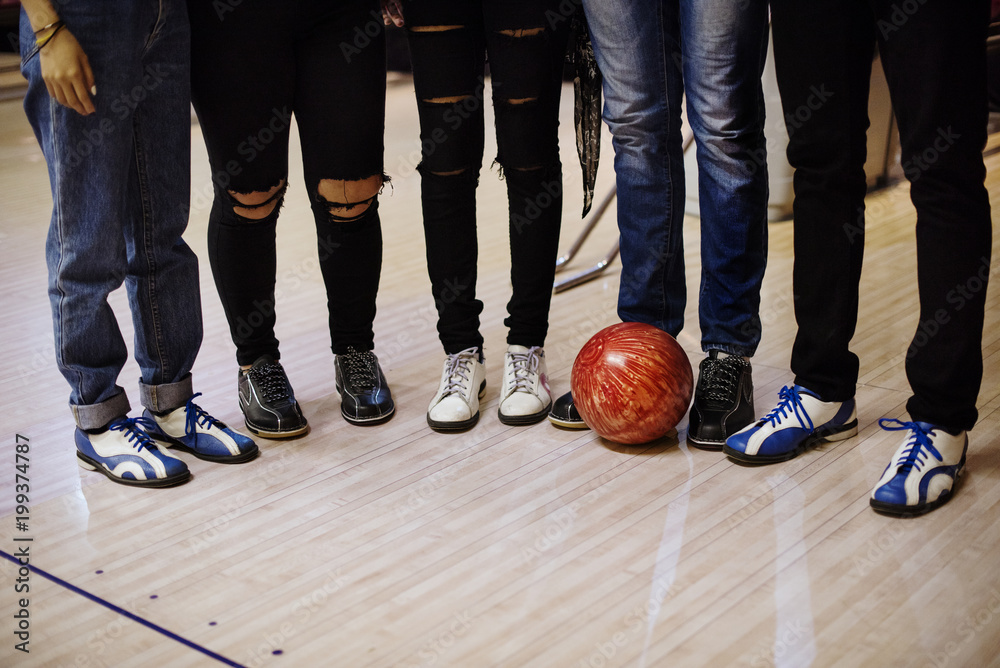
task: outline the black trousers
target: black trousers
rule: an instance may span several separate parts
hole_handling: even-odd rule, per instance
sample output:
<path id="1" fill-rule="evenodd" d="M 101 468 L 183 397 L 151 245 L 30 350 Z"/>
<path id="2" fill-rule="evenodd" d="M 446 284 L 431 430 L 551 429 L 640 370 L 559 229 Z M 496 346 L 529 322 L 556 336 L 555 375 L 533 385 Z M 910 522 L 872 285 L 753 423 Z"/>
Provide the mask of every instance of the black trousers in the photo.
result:
<path id="1" fill-rule="evenodd" d="M 429 276 L 439 317 L 438 332 L 446 353 L 451 354 L 484 343 L 478 327 L 483 305 L 476 297 L 477 270 L 476 191 L 484 152 L 484 65 L 488 56 L 492 85 L 498 149 L 496 160 L 503 172 L 508 191 L 512 295 L 507 307 L 508 344 L 543 346 L 546 335 L 562 209 L 562 176 L 557 134 L 561 77 L 570 17 L 560 13 L 558 0 L 413 0 L 403 3 L 420 120 L 422 152 L 421 173 L 422 206 Z"/>
<path id="2" fill-rule="evenodd" d="M 788 157 L 794 169 L 794 295 L 798 331 L 790 362 L 798 384 L 817 392 L 826 401 L 841 401 L 854 397 L 860 361 L 848 348 L 856 326 L 864 241 L 864 197 L 868 90 L 874 48 L 877 43 L 900 131 L 902 163 L 917 213 L 916 232 L 920 322 L 906 354 L 906 372 L 913 394 L 906 405 L 912 419 L 952 429 L 971 429 L 977 420 L 976 402 L 982 379 L 982 336 L 985 298 L 990 265 L 992 231 L 982 151 L 985 144 L 987 115 L 985 42 L 989 10 L 989 1 L 911 0 L 771 0 L 777 78 L 790 137 Z"/>
<path id="3" fill-rule="evenodd" d="M 348 222 L 330 214 L 330 204 L 316 192 L 322 179 L 357 180 L 383 175 L 383 145 L 385 98 L 385 46 L 377 0 L 262 2 L 230 5 L 189 0 L 192 29 L 192 90 L 213 170 L 214 201 L 209 224 L 209 255 L 217 288 L 228 319 L 239 364 L 250 364 L 263 354 L 280 356 L 274 331 L 276 270 L 275 235 L 280 200 L 272 215 L 257 221 L 235 214 L 233 194 L 267 191 L 287 179 L 289 128 L 294 114 L 301 142 L 305 178 L 317 230 L 319 265 L 327 289 L 332 349 L 338 355 L 350 347 L 369 351 L 373 346 L 373 326 L 383 247 L 376 199 L 365 216 Z"/>

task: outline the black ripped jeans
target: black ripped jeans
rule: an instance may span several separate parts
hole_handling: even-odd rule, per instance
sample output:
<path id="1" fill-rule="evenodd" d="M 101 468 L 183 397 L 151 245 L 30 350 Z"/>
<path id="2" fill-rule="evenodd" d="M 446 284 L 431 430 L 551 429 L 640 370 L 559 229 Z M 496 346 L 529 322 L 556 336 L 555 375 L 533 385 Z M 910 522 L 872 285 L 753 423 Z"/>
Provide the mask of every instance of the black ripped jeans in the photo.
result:
<path id="1" fill-rule="evenodd" d="M 385 96 L 385 47 L 377 0 L 266 2 L 234 4 L 188 1 L 192 26 L 192 94 L 207 146 L 213 174 L 214 201 L 209 224 L 209 253 L 212 269 L 241 365 L 251 364 L 262 355 L 280 356 L 274 331 L 276 279 L 275 234 L 283 187 L 268 204 L 274 211 L 258 221 L 235 213 L 235 195 L 264 192 L 287 182 L 289 129 L 293 113 L 299 130 L 306 183 L 317 228 L 319 264 L 327 292 L 333 353 L 373 349 L 373 322 L 381 266 L 382 244 L 377 198 L 352 203 L 341 196 L 328 201 L 317 193 L 323 179 L 354 181 L 382 176 Z M 362 214 L 363 206 L 331 210 L 331 206 L 369 203 Z M 243 207 L 240 212 L 252 211 L 261 207 Z"/>
<path id="2" fill-rule="evenodd" d="M 478 327 L 483 305 L 476 297 L 477 262 L 476 189 L 484 152 L 484 72 L 487 55 L 489 60 L 498 147 L 497 161 L 506 180 L 509 206 L 512 296 L 507 307 L 508 344 L 542 346 L 546 336 L 562 208 L 562 174 L 557 135 L 561 76 L 570 16 L 560 14 L 560 0 L 411 0 L 403 3 L 421 128 L 422 162 L 420 166 L 423 214 L 429 275 L 439 316 L 438 333 L 447 354 L 484 343 Z M 561 3 L 575 9 L 575 2 Z"/>

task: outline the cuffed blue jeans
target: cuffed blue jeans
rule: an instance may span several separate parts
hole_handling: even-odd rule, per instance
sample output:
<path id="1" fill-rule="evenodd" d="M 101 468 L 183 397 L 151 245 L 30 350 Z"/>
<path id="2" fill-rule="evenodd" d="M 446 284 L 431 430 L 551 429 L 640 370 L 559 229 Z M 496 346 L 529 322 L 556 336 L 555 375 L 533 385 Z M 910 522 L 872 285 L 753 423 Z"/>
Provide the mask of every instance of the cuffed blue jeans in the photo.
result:
<path id="1" fill-rule="evenodd" d="M 764 103 L 760 80 L 767 53 L 767 2 L 752 0 L 737 4 L 723 0 L 583 0 L 597 59 L 604 77 L 605 117 L 613 136 L 622 262 L 618 312 L 623 321 L 647 322 L 676 336 L 682 330 L 686 295 L 682 232 L 685 192 L 681 130 L 681 99 L 686 91 L 688 116 L 697 144 L 702 242 L 702 270 L 699 304 L 702 348 L 750 356 L 760 341 L 760 288 L 766 262 L 766 211 L 768 192 L 764 122 Z"/>
<path id="2" fill-rule="evenodd" d="M 93 430 L 127 414 L 131 405 L 116 380 L 129 354 L 107 296 L 125 282 L 135 330 L 135 356 L 141 369 L 140 396 L 143 406 L 158 412 L 182 406 L 192 395 L 190 371 L 201 343 L 202 331 L 197 260 L 181 236 L 188 222 L 190 142 L 189 28 L 184 2 L 120 0 L 99 3 L 62 3 L 59 16 L 80 43 L 92 67 L 97 90 L 94 113 L 85 117 L 57 103 L 46 91 L 30 25 L 22 12 L 21 27 L 22 71 L 30 83 L 23 105 L 47 161 L 54 208 L 46 246 L 57 365 L 71 387 L 70 404 L 79 428 Z"/>

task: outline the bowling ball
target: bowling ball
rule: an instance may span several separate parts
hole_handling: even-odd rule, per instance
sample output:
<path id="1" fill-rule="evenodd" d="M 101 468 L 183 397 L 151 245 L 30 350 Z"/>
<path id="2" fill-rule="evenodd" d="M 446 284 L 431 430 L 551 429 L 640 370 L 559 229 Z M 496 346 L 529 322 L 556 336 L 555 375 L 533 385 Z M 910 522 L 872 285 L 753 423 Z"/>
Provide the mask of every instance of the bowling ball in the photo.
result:
<path id="1" fill-rule="evenodd" d="M 627 322 L 610 326 L 598 332 L 580 350 L 572 367 L 571 386 L 575 406 L 587 425 L 605 439 L 623 444 L 642 444 L 658 439 L 675 427 L 684 416 L 691 402 L 693 387 L 692 368 L 686 353 L 671 335 L 655 327 L 643 323 Z"/>

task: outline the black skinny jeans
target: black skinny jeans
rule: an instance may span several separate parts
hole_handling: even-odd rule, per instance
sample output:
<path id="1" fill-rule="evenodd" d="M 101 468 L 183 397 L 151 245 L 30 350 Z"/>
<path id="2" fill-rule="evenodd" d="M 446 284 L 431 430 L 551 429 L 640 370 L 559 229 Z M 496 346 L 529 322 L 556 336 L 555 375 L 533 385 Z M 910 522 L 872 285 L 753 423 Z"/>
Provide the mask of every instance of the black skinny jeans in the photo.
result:
<path id="1" fill-rule="evenodd" d="M 863 251 L 867 104 L 873 49 L 877 42 L 899 126 L 903 169 L 911 184 L 911 198 L 917 210 L 916 228 L 920 311 L 918 328 L 906 354 L 906 371 L 913 394 L 906 405 L 912 419 L 952 429 L 971 429 L 977 420 L 976 402 L 982 379 L 982 337 L 992 231 L 982 151 L 985 144 L 987 116 L 985 43 L 989 1 L 926 0 L 904 11 L 910 5 L 889 0 L 771 0 L 777 78 L 790 137 L 788 158 L 795 171 L 793 284 L 798 331 L 790 362 L 798 384 L 817 392 L 826 401 L 843 401 L 855 395 L 860 360 L 848 348 L 856 326 Z"/>
<path id="2" fill-rule="evenodd" d="M 317 229 L 319 262 L 327 291 L 333 353 L 342 354 L 350 347 L 365 351 L 373 348 L 372 326 L 381 267 L 382 244 L 377 197 L 362 216 L 352 216 L 349 208 L 331 212 L 330 206 L 355 203 L 327 201 L 317 193 L 323 179 L 351 181 L 383 176 L 383 144 L 385 97 L 385 46 L 377 0 L 270 2 L 245 3 L 218 11 L 219 3 L 188 1 L 192 26 L 192 93 L 212 166 L 215 197 L 209 224 L 209 258 L 241 366 L 251 364 L 262 355 L 280 356 L 274 331 L 276 270 L 275 231 L 283 190 L 278 191 L 273 213 L 258 221 L 236 214 L 234 194 L 265 192 L 287 180 L 289 128 L 293 113 L 299 129 L 306 182 Z"/>
<path id="3" fill-rule="evenodd" d="M 561 76 L 570 20 L 559 11 L 560 0 L 409 0 L 404 7 L 421 128 L 422 162 L 420 166 L 423 214 L 429 274 L 438 315 L 438 333 L 447 354 L 484 343 L 479 327 L 483 303 L 476 298 L 477 261 L 476 190 L 484 152 L 484 63 L 489 58 L 498 147 L 497 162 L 502 169 L 508 191 L 512 295 L 507 307 L 508 344 L 542 346 L 546 336 L 562 209 L 562 175 L 557 136 Z"/>

